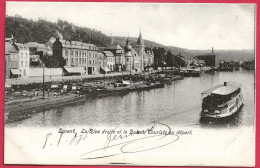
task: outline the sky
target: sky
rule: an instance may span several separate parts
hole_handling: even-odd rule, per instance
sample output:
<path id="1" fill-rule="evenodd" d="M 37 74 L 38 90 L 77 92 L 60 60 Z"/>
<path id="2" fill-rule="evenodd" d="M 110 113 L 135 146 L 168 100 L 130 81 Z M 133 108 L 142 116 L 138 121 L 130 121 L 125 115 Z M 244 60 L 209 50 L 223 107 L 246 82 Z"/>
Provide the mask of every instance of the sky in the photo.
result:
<path id="1" fill-rule="evenodd" d="M 209 49 L 213 46 L 216 49 L 253 49 L 255 45 L 255 6 L 252 4 L 184 4 L 162 3 L 104 3 L 82 2 L 15 2 L 13 1 L 6 4 L 6 14 L 9 16 L 14 16 L 17 14 L 25 18 L 36 20 L 43 18 L 52 22 L 56 22 L 60 19 L 65 20 L 77 26 L 93 28 L 100 31 L 106 35 L 138 37 L 141 29 L 143 39 L 154 41 L 167 46 L 173 46 L 190 49 Z"/>

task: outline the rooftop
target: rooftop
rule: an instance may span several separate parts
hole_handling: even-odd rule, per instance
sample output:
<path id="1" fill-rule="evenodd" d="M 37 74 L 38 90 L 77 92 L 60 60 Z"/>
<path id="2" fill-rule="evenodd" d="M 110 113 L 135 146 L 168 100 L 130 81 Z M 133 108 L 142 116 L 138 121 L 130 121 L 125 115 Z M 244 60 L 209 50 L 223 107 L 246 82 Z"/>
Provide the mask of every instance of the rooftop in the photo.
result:
<path id="1" fill-rule="evenodd" d="M 5 52 L 6 54 L 8 50 L 8 53 L 18 53 L 19 52 L 17 48 L 12 44 L 8 42 L 5 42 Z"/>
<path id="2" fill-rule="evenodd" d="M 118 44 L 112 44 L 110 45 L 105 49 L 121 50 L 122 50 L 122 47 Z"/>
<path id="3" fill-rule="evenodd" d="M 103 52 L 106 56 L 107 57 L 114 57 L 114 54 L 110 51 L 103 51 Z"/>
<path id="4" fill-rule="evenodd" d="M 226 95 L 230 94 L 234 92 L 241 87 L 241 84 L 236 82 L 227 82 L 227 84 L 226 85 L 222 84 L 216 86 L 207 90 L 203 91 L 202 94 L 211 94 L 211 93 L 219 95 Z"/>

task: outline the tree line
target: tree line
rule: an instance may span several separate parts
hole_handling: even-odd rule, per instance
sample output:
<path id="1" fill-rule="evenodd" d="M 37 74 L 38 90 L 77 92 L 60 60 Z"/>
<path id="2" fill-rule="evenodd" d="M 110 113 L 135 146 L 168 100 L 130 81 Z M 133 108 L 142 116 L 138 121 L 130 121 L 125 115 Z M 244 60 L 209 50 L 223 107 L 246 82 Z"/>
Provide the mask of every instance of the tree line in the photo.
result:
<path id="1" fill-rule="evenodd" d="M 179 53 L 180 54 L 175 54 L 173 53 L 169 50 L 165 50 L 165 48 L 161 47 L 155 47 L 153 48 L 154 58 L 154 63 L 153 67 L 155 68 L 162 67 L 177 67 L 177 68 L 185 66 L 186 64 L 184 57 Z"/>
<path id="2" fill-rule="evenodd" d="M 90 43 L 94 44 L 98 46 L 107 46 L 110 42 L 110 38 L 101 32 L 96 30 L 85 27 L 79 27 L 72 24 L 66 21 L 60 20 L 56 23 L 50 22 L 40 18 L 36 21 L 29 19 L 18 17 L 6 16 L 6 37 L 11 37 L 11 33 L 14 36 L 17 42 L 24 43 L 30 42 L 45 43 L 52 37 L 54 37 L 57 30 L 61 33 L 66 40 L 81 41 L 86 43 Z"/>

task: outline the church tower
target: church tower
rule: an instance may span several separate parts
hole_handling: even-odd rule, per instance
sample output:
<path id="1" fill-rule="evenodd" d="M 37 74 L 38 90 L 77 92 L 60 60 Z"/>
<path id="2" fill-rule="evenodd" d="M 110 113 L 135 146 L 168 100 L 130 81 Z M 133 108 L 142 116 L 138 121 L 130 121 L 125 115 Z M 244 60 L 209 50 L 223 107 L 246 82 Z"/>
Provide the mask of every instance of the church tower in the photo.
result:
<path id="1" fill-rule="evenodd" d="M 126 44 L 124 48 L 125 52 L 125 62 L 126 70 L 131 72 L 130 73 L 130 75 L 133 68 L 134 64 L 132 52 L 132 45 L 131 47 L 130 42 L 128 38 L 127 39 Z"/>
<path id="2" fill-rule="evenodd" d="M 138 51 L 138 53 L 141 58 L 141 71 L 145 70 L 144 69 L 144 54 L 145 50 L 144 52 L 145 46 L 144 41 L 142 37 L 141 31 L 140 29 L 140 33 L 138 38 L 136 47 Z"/>
<path id="3" fill-rule="evenodd" d="M 110 43 L 111 45 L 114 44 L 114 40 L 112 34 L 110 34 Z"/>

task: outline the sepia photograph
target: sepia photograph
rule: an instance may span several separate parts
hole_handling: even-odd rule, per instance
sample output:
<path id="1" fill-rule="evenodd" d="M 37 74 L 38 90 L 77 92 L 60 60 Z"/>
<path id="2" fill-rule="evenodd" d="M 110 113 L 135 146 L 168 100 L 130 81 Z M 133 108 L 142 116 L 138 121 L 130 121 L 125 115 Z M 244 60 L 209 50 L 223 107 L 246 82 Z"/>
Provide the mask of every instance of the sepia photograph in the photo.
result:
<path id="1" fill-rule="evenodd" d="M 141 166 L 226 166 L 251 167 L 255 166 L 255 107 L 256 5 L 252 3 L 185 3 L 142 3 L 88 2 L 44 2 L 6 1 L 5 28 L 5 76 L 4 125 L 4 164 L 57 165 L 118 165 Z"/>

